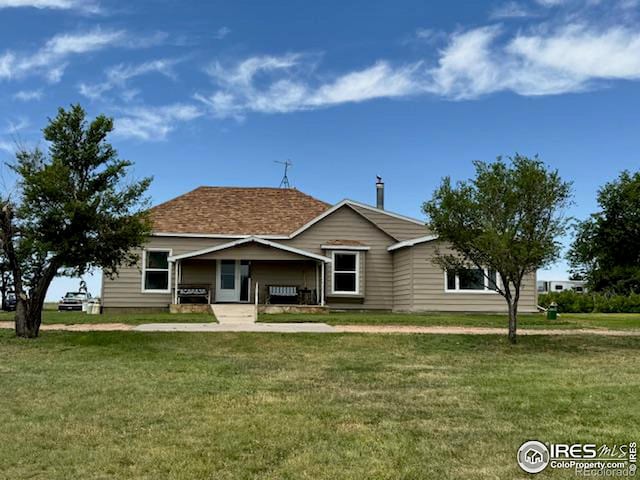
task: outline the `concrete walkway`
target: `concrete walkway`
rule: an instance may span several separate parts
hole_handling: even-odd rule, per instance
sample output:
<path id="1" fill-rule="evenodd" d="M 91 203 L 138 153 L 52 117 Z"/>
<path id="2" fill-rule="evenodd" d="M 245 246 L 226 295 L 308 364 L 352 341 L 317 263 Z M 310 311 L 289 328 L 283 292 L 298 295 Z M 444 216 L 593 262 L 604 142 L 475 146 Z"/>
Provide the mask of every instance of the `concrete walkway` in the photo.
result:
<path id="1" fill-rule="evenodd" d="M 338 331 L 333 327 L 323 323 L 255 323 L 243 322 L 233 323 L 228 321 L 224 323 L 167 323 L 143 324 L 135 327 L 134 331 L 151 332 L 268 332 L 291 333 L 329 333 Z"/>
<path id="2" fill-rule="evenodd" d="M 252 304 L 211 304 L 210 307 L 219 324 L 251 324 L 255 323 L 257 316 L 257 306 Z"/>
<path id="3" fill-rule="evenodd" d="M 74 324 L 46 324 L 41 326 L 41 330 L 79 331 L 128 331 L 151 332 L 250 332 L 263 333 L 267 332 L 288 333 L 364 333 L 387 334 L 454 334 L 477 335 L 507 335 L 507 328 L 479 327 L 432 326 L 388 325 L 344 325 L 332 326 L 322 323 L 258 323 L 241 322 L 237 323 L 158 323 L 135 325 L 116 323 Z M 640 336 L 640 330 L 576 329 L 518 329 L 518 335 L 550 335 L 559 336 L 572 335 L 629 336 Z M 6 329 L 14 329 L 14 322 L 8 321 L 1 321 L 0 328 Z"/>

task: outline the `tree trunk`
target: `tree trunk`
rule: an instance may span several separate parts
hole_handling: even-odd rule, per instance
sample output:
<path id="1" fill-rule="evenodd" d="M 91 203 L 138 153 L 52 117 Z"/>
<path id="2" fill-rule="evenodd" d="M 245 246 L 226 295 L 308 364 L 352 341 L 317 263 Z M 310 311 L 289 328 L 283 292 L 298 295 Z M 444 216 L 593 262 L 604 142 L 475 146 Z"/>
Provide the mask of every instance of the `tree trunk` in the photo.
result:
<path id="1" fill-rule="evenodd" d="M 57 271 L 57 263 L 52 262 L 48 266 L 44 268 L 41 276 L 38 282 L 30 291 L 30 295 L 28 298 L 23 292 L 17 296 L 17 300 L 15 320 L 16 328 L 16 335 L 25 338 L 36 338 L 39 334 L 42 318 L 42 314 L 45 297 L 47 290 Z"/>
<path id="2" fill-rule="evenodd" d="M 41 323 L 42 305 L 34 305 L 31 299 L 22 298 L 20 295 L 17 299 L 15 318 L 15 330 L 17 336 L 25 338 L 35 338 L 38 336 Z"/>
<path id="3" fill-rule="evenodd" d="M 0 309 L 3 310 L 5 305 L 7 292 L 6 277 L 6 273 L 4 270 L 0 270 L 0 293 L 2 300 L 2 305 Z"/>
<path id="4" fill-rule="evenodd" d="M 517 331 L 517 308 L 518 306 L 516 301 L 508 301 L 509 322 L 508 337 L 510 342 L 514 345 L 517 341 L 516 333 Z"/>

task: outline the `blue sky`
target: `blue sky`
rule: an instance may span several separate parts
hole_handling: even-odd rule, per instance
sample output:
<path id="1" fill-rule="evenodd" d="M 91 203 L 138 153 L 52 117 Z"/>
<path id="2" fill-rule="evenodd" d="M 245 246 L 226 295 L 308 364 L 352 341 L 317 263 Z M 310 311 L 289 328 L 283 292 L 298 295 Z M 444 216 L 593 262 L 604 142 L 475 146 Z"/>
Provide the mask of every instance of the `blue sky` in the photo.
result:
<path id="1" fill-rule="evenodd" d="M 373 203 L 375 174 L 385 177 L 387 209 L 421 218 L 420 207 L 445 174 L 461 180 L 472 174 L 472 159 L 491 160 L 499 155 L 536 154 L 575 184 L 575 204 L 568 213 L 581 219 L 594 210 L 596 189 L 624 169 L 638 169 L 640 93 L 640 4 L 638 0 L 425 1 L 275 2 L 251 1 L 219 2 L 156 1 L 0 0 L 0 160 L 9 160 L 16 141 L 37 145 L 41 129 L 59 106 L 80 102 L 92 116 L 103 112 L 115 118 L 116 128 L 112 140 L 122 157 L 135 161 L 135 176 L 154 175 L 150 194 L 155 204 L 201 185 L 277 186 L 282 172 L 274 160 L 292 159 L 294 165 L 289 175 L 295 187 L 331 203 L 347 198 Z M 55 300 L 77 280 L 56 279 L 48 296 Z M 561 263 L 540 274 L 540 278 L 564 278 L 566 266 Z M 95 294 L 100 290 L 98 277 L 88 281 Z M 5 170 L 2 177 L 5 189 L 10 180 Z"/>

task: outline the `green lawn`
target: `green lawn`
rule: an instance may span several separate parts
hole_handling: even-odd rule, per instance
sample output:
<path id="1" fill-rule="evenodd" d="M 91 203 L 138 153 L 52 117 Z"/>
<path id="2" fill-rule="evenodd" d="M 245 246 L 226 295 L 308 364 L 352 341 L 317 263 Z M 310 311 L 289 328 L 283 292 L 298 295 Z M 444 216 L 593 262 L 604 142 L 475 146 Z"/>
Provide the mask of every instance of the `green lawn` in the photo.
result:
<path id="1" fill-rule="evenodd" d="M 15 479 L 258 479 L 503 479 L 526 478 L 515 463 L 516 450 L 524 440 L 622 443 L 637 439 L 640 420 L 637 395 L 640 390 L 640 338 L 630 337 L 522 337 L 519 344 L 511 347 L 503 336 L 310 334 L 148 334 L 128 332 L 46 332 L 37 340 L 15 339 L 11 331 L 0 331 L 0 478 Z M 566 473 L 543 473 L 539 478 L 569 478 Z"/>
<path id="2" fill-rule="evenodd" d="M 507 319 L 505 315 L 497 314 L 430 313 L 424 314 L 357 312 L 346 313 L 340 312 L 333 312 L 328 314 L 261 314 L 258 321 L 279 323 L 294 322 L 322 322 L 334 325 L 362 324 L 377 325 L 461 326 L 506 327 Z M 145 323 L 163 323 L 216 322 L 215 317 L 211 314 L 130 313 L 94 315 L 78 312 L 61 312 L 46 309 L 43 313 L 43 324 L 119 323 L 138 325 Z M 520 314 L 519 319 L 519 328 L 559 328 L 568 329 L 585 328 L 640 329 L 640 314 L 563 314 L 555 321 L 546 320 L 544 314 Z M 0 321 L 12 321 L 14 313 L 10 312 L 0 312 Z"/>
<path id="3" fill-rule="evenodd" d="M 59 312 L 55 310 L 43 310 L 43 324 L 71 324 L 94 323 L 119 323 L 132 324 L 136 325 L 146 323 L 166 323 L 215 322 L 217 321 L 212 314 L 200 314 L 196 313 L 186 314 L 154 313 L 131 313 L 91 315 L 82 312 L 72 311 Z M 14 321 L 14 312 L 0 312 L 0 321 Z"/>
<path id="4" fill-rule="evenodd" d="M 433 326 L 470 326 L 493 327 L 507 327 L 507 315 L 500 314 L 429 313 L 425 314 L 390 313 L 358 312 L 332 312 L 327 314 L 261 314 L 259 318 L 260 322 L 322 322 L 334 325 L 362 324 L 373 325 L 410 325 Z M 556 321 L 547 320 L 544 314 L 519 314 L 519 326 L 523 328 L 598 328 L 621 329 L 640 329 L 640 314 L 567 314 L 560 315 Z"/>

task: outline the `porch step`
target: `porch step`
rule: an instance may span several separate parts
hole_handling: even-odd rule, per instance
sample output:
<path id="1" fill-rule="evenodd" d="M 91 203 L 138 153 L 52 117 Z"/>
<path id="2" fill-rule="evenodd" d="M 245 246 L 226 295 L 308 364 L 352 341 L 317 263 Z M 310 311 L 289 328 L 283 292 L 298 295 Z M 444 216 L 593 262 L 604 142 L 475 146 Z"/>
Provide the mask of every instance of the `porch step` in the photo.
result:
<path id="1" fill-rule="evenodd" d="M 220 324 L 254 323 L 256 318 L 256 306 L 252 304 L 212 304 L 211 309 Z"/>

